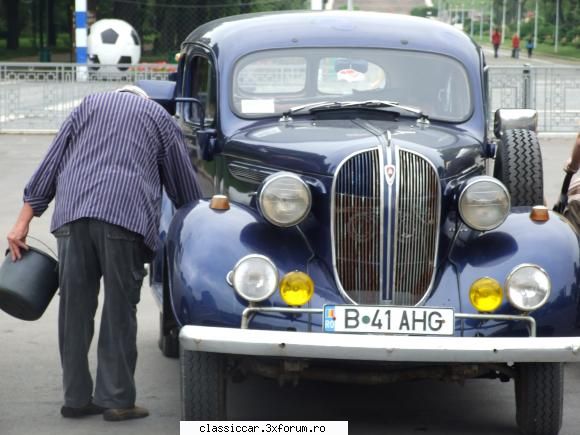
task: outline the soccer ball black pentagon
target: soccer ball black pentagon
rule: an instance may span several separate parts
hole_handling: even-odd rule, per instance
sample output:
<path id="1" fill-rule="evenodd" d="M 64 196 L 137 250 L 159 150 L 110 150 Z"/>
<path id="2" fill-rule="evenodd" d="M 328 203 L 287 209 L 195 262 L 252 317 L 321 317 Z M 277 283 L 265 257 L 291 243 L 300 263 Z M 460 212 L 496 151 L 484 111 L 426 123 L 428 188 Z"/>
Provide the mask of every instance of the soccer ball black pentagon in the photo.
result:
<path id="1" fill-rule="evenodd" d="M 129 68 L 123 65 L 137 64 L 140 60 L 141 50 L 140 38 L 134 28 L 127 22 L 117 19 L 103 19 L 94 23 L 89 29 L 88 42 L 88 50 L 89 64 L 112 65 L 117 65 L 114 67 L 100 67 L 92 66 L 90 70 L 113 71 L 124 71 Z"/>

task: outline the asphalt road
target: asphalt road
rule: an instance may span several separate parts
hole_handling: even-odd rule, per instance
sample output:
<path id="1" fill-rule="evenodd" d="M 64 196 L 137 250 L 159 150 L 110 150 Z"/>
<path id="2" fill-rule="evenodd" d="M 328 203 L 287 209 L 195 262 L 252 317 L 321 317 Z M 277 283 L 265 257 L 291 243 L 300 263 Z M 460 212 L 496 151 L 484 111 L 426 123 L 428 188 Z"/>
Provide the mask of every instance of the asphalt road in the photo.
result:
<path id="1" fill-rule="evenodd" d="M 463 385 L 432 382 L 417 382 L 374 387 L 363 387 L 316 383 L 303 383 L 296 387 L 279 388 L 275 382 L 253 379 L 245 383 L 231 386 L 228 406 L 232 419 L 275 420 L 350 420 L 350 434 L 373 435 L 516 435 L 513 384 L 486 380 L 469 381 Z M 138 403 L 150 409 L 152 415 L 147 419 L 116 423 L 105 422 L 99 417 L 71 420 L 61 418 L 59 411 L 61 404 L 61 385 L 57 338 L 57 296 L 42 318 L 34 322 L 25 322 L 0 313 L 0 435 L 12 435 L 175 434 L 179 433 L 179 369 L 177 360 L 165 359 L 157 349 L 157 313 L 155 304 L 148 288 L 144 287 L 142 301 L 139 306 L 139 359 L 137 369 Z M 44 153 L 51 136 L 0 135 L 0 251 L 6 250 L 5 235 L 13 224 L 20 206 L 22 188 Z M 563 175 L 561 168 L 571 149 L 573 136 L 541 137 L 543 149 L 546 193 L 549 206 L 555 201 Z M 566 371 L 564 424 L 561 435 L 577 435 L 580 431 L 580 365 L 568 365 Z M 44 217 L 33 221 L 31 233 L 54 248 L 55 243 L 48 231 L 50 215 L 49 211 Z M 95 353 L 90 356 L 94 367 Z"/>

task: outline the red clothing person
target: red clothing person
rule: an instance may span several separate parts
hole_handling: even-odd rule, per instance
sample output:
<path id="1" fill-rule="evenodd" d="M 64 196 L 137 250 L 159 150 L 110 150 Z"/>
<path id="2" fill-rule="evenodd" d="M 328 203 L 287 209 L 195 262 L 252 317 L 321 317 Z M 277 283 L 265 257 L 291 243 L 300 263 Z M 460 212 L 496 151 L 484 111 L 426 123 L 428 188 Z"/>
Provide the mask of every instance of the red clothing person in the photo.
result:
<path id="1" fill-rule="evenodd" d="M 493 33 L 492 34 L 492 42 L 494 49 L 494 57 L 497 58 L 498 56 L 498 51 L 501 41 L 501 33 L 497 30 L 499 29 L 494 29 Z"/>
<path id="2" fill-rule="evenodd" d="M 517 59 L 519 57 L 520 39 L 518 34 L 514 34 L 512 38 L 512 57 Z"/>

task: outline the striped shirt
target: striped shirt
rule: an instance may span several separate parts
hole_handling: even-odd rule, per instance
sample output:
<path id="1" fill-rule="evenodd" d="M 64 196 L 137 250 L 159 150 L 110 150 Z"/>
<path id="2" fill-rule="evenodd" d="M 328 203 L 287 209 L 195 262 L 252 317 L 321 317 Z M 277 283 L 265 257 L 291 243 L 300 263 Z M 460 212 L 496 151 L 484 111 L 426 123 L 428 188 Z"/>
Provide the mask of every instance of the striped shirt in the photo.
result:
<path id="1" fill-rule="evenodd" d="M 64 122 L 43 160 L 24 189 L 24 201 L 30 204 L 36 216 L 40 216 L 55 197 L 55 206 L 51 226 L 51 232 L 67 223 L 83 218 L 92 218 L 120 226 L 144 236 L 145 245 L 155 251 L 160 243 L 158 232 L 162 185 L 177 208 L 199 198 L 200 194 L 193 168 L 187 152 L 183 134 L 171 116 L 157 103 L 127 92 L 109 92 L 87 96 Z"/>

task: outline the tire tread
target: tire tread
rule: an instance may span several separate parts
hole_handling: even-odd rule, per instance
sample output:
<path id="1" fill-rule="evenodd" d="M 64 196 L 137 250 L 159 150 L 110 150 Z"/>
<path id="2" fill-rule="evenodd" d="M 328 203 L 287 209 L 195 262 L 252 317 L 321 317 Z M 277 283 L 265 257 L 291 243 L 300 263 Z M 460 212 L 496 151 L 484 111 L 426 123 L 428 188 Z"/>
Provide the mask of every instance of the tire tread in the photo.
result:
<path id="1" fill-rule="evenodd" d="M 563 410 L 563 365 L 559 363 L 528 363 L 517 366 L 516 391 L 516 420 L 521 433 L 525 435 L 558 435 L 562 424 Z"/>
<path id="2" fill-rule="evenodd" d="M 497 151 L 496 162 L 494 169 L 494 176 L 504 183 L 510 193 L 512 206 L 527 206 L 540 205 L 544 203 L 542 157 L 540 145 L 534 132 L 522 129 L 505 130 Z"/>
<path id="3" fill-rule="evenodd" d="M 226 420 L 226 382 L 224 357 L 220 354 L 182 350 L 181 355 L 181 368 L 182 420 L 203 421 L 209 421 Z"/>

